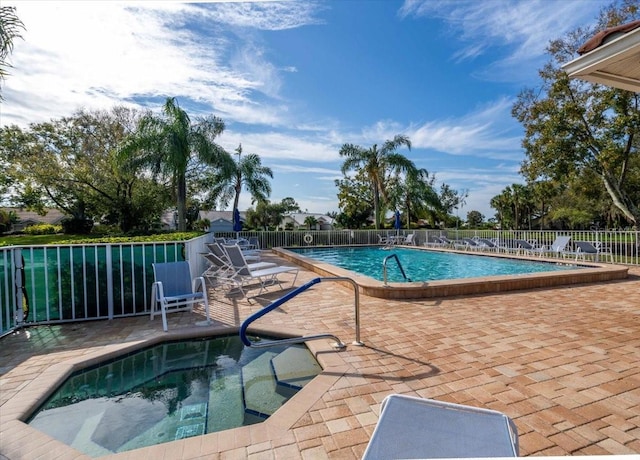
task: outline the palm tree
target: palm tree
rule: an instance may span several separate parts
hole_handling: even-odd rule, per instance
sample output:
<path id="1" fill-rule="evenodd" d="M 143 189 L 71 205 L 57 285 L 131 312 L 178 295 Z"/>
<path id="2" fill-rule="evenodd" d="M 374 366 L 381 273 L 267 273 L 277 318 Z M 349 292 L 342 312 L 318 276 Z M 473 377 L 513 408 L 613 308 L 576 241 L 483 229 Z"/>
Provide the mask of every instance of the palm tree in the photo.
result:
<path id="1" fill-rule="evenodd" d="M 433 214 L 437 211 L 441 210 L 442 206 L 438 195 L 432 186 L 436 176 L 430 177 L 426 169 L 422 168 L 407 174 L 402 185 L 402 199 L 403 205 L 406 211 L 407 225 L 409 229 L 412 215 L 416 216 Z"/>
<path id="2" fill-rule="evenodd" d="M 352 144 L 344 144 L 339 151 L 340 157 L 346 157 L 341 169 L 344 175 L 351 170 L 362 170 L 371 188 L 373 197 L 375 228 L 379 229 L 382 218 L 381 205 L 381 198 L 385 205 L 388 201 L 387 184 L 390 174 L 401 172 L 408 173 L 416 170 L 414 163 L 403 155 L 396 152 L 397 148 L 404 145 L 410 150 L 411 143 L 408 137 L 403 135 L 396 135 L 393 140 L 387 140 L 379 150 L 377 144 L 368 149 Z"/>
<path id="3" fill-rule="evenodd" d="M 310 230 L 315 229 L 318 223 L 318 220 L 313 216 L 307 216 L 304 221 L 304 224 L 308 226 L 306 227 Z"/>
<path id="4" fill-rule="evenodd" d="M 186 178 L 188 165 L 194 154 L 202 161 L 212 165 L 223 165 L 228 154 L 214 142 L 215 138 L 223 132 L 225 126 L 222 120 L 213 116 L 200 119 L 193 125 L 186 111 L 180 108 L 175 98 L 166 98 L 163 108 L 163 116 L 148 114 L 142 117 L 135 133 L 126 140 L 120 148 L 119 157 L 128 161 L 135 166 L 145 165 L 150 167 L 154 175 L 166 175 L 171 177 L 173 186 L 176 191 L 178 218 L 178 231 L 186 231 L 186 205 L 187 193 Z"/>
<path id="5" fill-rule="evenodd" d="M 252 203 L 257 202 L 266 202 L 271 192 L 271 187 L 269 182 L 269 178 L 273 178 L 273 173 L 270 168 L 262 165 L 259 155 L 255 154 L 249 154 L 243 157 L 241 143 L 235 152 L 238 156 L 238 160 L 234 161 L 228 154 L 229 159 L 225 164 L 213 177 L 212 181 L 214 185 L 210 191 L 209 194 L 213 201 L 219 201 L 222 206 L 226 207 L 233 196 L 233 212 L 237 209 L 241 192 L 244 186 L 249 191 L 252 196 Z"/>
<path id="6" fill-rule="evenodd" d="M 25 29 L 24 25 L 20 19 L 16 16 L 16 7 L 10 6 L 2 6 L 0 9 L 0 84 L 8 74 L 7 68 L 12 66 L 7 61 L 8 56 L 13 52 L 13 42 L 15 38 L 22 38 L 20 31 Z M 0 101 L 2 97 L 0 93 Z"/>

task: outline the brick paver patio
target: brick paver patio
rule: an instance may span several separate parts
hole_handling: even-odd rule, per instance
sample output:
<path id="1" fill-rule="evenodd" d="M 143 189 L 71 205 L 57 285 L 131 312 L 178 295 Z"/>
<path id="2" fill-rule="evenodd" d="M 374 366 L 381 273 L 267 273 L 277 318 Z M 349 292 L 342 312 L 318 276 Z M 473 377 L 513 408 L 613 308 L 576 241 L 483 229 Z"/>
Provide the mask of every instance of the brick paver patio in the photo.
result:
<path id="1" fill-rule="evenodd" d="M 520 456 L 640 454 L 640 268 L 632 268 L 628 279 L 614 282 L 484 296 L 398 301 L 361 296 L 361 337 L 366 346 L 354 346 L 354 314 L 352 289 L 335 283 L 321 283 L 258 321 L 259 328 L 306 333 L 333 332 L 349 345 L 343 352 L 329 351 L 326 341 L 311 344 L 326 370 L 266 423 L 165 444 L 112 456 L 123 459 L 196 459 L 360 459 L 377 421 L 381 402 L 387 394 L 398 393 L 498 410 L 512 418 L 519 429 Z M 29 328 L 0 339 L 0 453 L 10 459 L 85 458 L 79 453 L 15 420 L 43 396 L 41 386 L 58 367 L 115 347 L 163 335 L 160 318 L 150 322 L 147 316 L 125 319 Z M 262 300 L 227 299 L 212 291 L 212 331 L 237 326 L 246 316 L 282 294 L 271 289 Z M 196 316 L 188 313 L 170 314 L 170 334 L 190 331 Z M 303 270 L 297 284 L 317 276 Z"/>

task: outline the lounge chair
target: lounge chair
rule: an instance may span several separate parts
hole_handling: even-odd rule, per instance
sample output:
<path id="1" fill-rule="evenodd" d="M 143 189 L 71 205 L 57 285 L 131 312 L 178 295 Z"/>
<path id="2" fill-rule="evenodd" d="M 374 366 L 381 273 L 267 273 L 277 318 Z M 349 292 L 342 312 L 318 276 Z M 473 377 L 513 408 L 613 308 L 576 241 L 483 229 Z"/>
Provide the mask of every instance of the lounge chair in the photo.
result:
<path id="1" fill-rule="evenodd" d="M 552 257 L 559 257 L 565 253 L 568 244 L 572 236 L 562 235 L 557 237 L 551 245 L 544 245 L 540 247 L 536 247 L 523 240 L 516 240 L 527 254 L 536 254 L 541 257 L 544 255 L 548 255 Z M 530 246 L 526 248 L 525 243 Z"/>
<path id="2" fill-rule="evenodd" d="M 611 263 L 613 263 L 613 254 L 609 251 L 604 250 L 603 246 L 597 246 L 589 242 L 585 241 L 575 241 L 574 243 L 577 248 L 575 252 L 576 260 L 580 258 L 586 260 L 586 256 L 593 257 L 594 261 L 599 262 L 600 256 L 604 255 L 608 256 Z"/>
<path id="3" fill-rule="evenodd" d="M 192 280 L 191 277 L 189 263 L 185 261 L 163 263 L 153 263 L 154 281 L 152 285 L 150 313 L 151 320 L 153 320 L 159 306 L 162 319 L 164 332 L 168 331 L 168 327 L 166 315 L 171 312 L 192 311 L 194 304 L 202 302 L 205 307 L 206 320 L 204 326 L 210 324 L 209 315 L 209 307 L 204 277 L 198 277 Z"/>
<path id="4" fill-rule="evenodd" d="M 425 240 L 424 246 L 429 247 L 442 247 L 447 246 L 447 243 L 443 242 L 440 238 L 435 236 L 430 236 L 426 242 Z"/>
<path id="5" fill-rule="evenodd" d="M 458 249 L 470 250 L 479 250 L 483 247 L 482 246 L 479 242 L 471 238 L 463 238 L 462 240 L 454 242 L 454 247 Z"/>
<path id="6" fill-rule="evenodd" d="M 400 244 L 407 245 L 416 245 L 415 238 L 415 233 L 413 233 L 406 235 L 404 238 L 400 243 Z"/>
<path id="7" fill-rule="evenodd" d="M 213 253 L 206 253 L 202 256 L 209 262 L 209 266 L 202 275 L 205 279 L 210 280 L 210 284 L 213 288 L 232 285 L 239 288 L 239 282 L 234 276 L 236 271 L 225 252 L 224 259 Z M 272 262 L 254 262 L 247 265 L 253 270 L 258 270 L 277 266 L 277 264 Z"/>
<path id="8" fill-rule="evenodd" d="M 379 234 L 377 234 L 378 240 L 378 244 L 384 245 L 388 245 L 392 243 L 391 242 L 388 237 L 384 237 Z"/>
<path id="9" fill-rule="evenodd" d="M 481 249 L 485 250 L 496 251 L 496 253 L 499 249 L 499 246 L 494 241 L 484 238 L 478 238 L 476 241 L 481 245 Z"/>
<path id="10" fill-rule="evenodd" d="M 228 256 L 226 252 L 220 243 L 215 242 L 206 244 L 206 245 L 210 252 L 216 255 L 217 257 L 230 263 Z M 255 263 L 260 261 L 261 257 L 258 251 L 243 251 L 246 260 L 250 263 Z M 232 242 L 227 244 L 233 244 Z"/>
<path id="11" fill-rule="evenodd" d="M 240 289 L 244 296 L 244 282 L 257 280 L 260 284 L 260 290 L 257 295 L 258 295 L 269 285 L 278 284 L 282 290 L 282 284 L 278 277 L 279 274 L 286 273 L 291 273 L 295 275 L 291 285 L 294 285 L 300 268 L 289 266 L 283 266 L 277 265 L 272 267 L 256 270 L 252 270 L 246 260 L 242 250 L 236 245 L 222 245 L 227 254 L 235 271 L 232 276 L 240 282 Z"/>

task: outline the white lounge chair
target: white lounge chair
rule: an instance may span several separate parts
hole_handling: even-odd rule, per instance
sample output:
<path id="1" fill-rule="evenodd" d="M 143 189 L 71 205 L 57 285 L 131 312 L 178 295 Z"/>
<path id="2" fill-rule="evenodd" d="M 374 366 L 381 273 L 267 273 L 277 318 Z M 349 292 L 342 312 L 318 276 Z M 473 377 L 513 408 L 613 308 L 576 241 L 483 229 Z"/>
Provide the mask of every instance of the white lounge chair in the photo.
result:
<path id="1" fill-rule="evenodd" d="M 415 233 L 410 233 L 412 234 L 408 234 L 401 242 L 401 244 L 406 245 L 416 245 L 415 238 Z"/>
<path id="2" fill-rule="evenodd" d="M 219 257 L 213 253 L 206 253 L 202 256 L 209 262 L 209 266 L 202 276 L 206 279 L 210 281 L 210 287 L 215 288 L 232 286 L 237 288 L 241 285 L 234 275 L 236 271 L 225 252 L 224 255 L 224 259 Z M 277 264 L 272 262 L 258 262 L 254 263 L 249 263 L 248 266 L 253 270 L 258 270 L 277 266 Z"/>
<path id="3" fill-rule="evenodd" d="M 252 270 L 246 260 L 242 250 L 236 245 L 223 245 L 223 248 L 226 252 L 235 270 L 233 277 L 240 281 L 240 289 L 244 296 L 244 283 L 248 281 L 258 281 L 260 285 L 260 290 L 257 295 L 258 295 L 269 285 L 278 284 L 282 290 L 282 284 L 278 277 L 279 274 L 286 273 L 290 273 L 294 274 L 294 278 L 292 282 L 292 287 L 295 283 L 300 268 L 289 266 L 285 266 L 277 265 L 273 267 L 265 268 L 256 270 Z"/>
<path id="4" fill-rule="evenodd" d="M 596 246 L 590 242 L 584 241 L 575 241 L 574 243 L 577 248 L 575 252 L 576 260 L 580 258 L 586 261 L 586 257 L 593 257 L 594 261 L 598 262 L 601 256 L 605 255 L 609 257 L 610 262 L 613 263 L 613 254 L 609 251 L 604 250 L 603 246 Z"/>
<path id="5" fill-rule="evenodd" d="M 150 317 L 152 321 L 159 307 L 162 318 L 164 332 L 168 331 L 168 327 L 166 315 L 171 312 L 192 311 L 193 305 L 200 302 L 204 303 L 206 320 L 198 325 L 209 325 L 209 307 L 204 277 L 198 277 L 191 279 L 189 263 L 185 261 L 164 263 L 153 263 L 154 279 L 151 295 Z"/>
<path id="6" fill-rule="evenodd" d="M 379 234 L 377 234 L 378 240 L 378 244 L 385 245 L 387 245 L 392 244 L 387 236 L 382 236 Z"/>

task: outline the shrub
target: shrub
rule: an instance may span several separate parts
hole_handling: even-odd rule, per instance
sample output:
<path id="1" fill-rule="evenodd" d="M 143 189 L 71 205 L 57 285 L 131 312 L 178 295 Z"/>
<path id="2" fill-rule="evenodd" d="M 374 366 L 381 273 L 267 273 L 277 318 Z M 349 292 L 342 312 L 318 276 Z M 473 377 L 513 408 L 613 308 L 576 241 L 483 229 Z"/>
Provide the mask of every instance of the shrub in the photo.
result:
<path id="1" fill-rule="evenodd" d="M 93 221 L 89 219 L 67 218 L 62 221 L 62 225 L 65 234 L 77 234 L 84 235 L 90 233 L 93 227 Z"/>
<path id="2" fill-rule="evenodd" d="M 31 225 L 25 228 L 24 231 L 25 234 L 34 235 L 43 235 L 61 233 L 62 231 L 62 226 L 58 225 L 44 224 L 34 224 L 36 225 Z"/>

